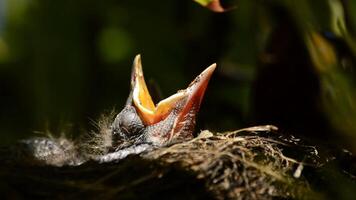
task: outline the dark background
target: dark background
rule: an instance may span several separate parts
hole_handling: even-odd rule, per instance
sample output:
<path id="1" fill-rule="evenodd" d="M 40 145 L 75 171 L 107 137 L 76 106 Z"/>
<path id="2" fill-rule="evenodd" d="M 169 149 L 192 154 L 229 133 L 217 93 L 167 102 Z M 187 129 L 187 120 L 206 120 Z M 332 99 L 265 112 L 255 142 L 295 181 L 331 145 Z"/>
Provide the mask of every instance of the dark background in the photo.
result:
<path id="1" fill-rule="evenodd" d="M 104 112 L 121 109 L 128 95 L 131 64 L 136 53 L 142 55 L 145 76 L 154 93 L 159 93 L 166 97 L 186 87 L 203 69 L 217 61 L 218 67 L 211 81 L 199 115 L 197 129 L 208 129 L 221 132 L 254 125 L 271 124 L 279 126 L 283 134 L 292 134 L 321 144 L 346 148 L 356 152 L 356 111 L 355 56 L 356 2 L 344 0 L 319 0 L 307 1 L 257 0 L 223 1 L 236 8 L 224 13 L 215 13 L 190 0 L 155 1 L 115 0 L 100 1 L 92 0 L 51 0 L 0 0 L 0 144 L 9 144 L 21 139 L 48 132 L 55 135 L 63 133 L 75 137 L 81 133 L 94 128 L 94 121 Z"/>

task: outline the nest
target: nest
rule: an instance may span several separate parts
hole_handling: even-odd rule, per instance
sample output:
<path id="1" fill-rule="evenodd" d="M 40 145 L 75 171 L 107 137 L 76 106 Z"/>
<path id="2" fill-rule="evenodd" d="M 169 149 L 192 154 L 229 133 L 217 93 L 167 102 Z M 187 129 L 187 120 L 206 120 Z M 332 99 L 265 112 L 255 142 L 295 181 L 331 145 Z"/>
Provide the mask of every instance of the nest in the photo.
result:
<path id="1" fill-rule="evenodd" d="M 297 199 L 310 198 L 315 196 L 303 175 L 306 167 L 317 168 L 323 163 L 315 147 L 305 144 L 293 137 L 287 137 L 280 134 L 276 127 L 270 125 L 252 127 L 230 132 L 218 133 L 203 131 L 194 139 L 164 147 L 149 150 L 137 155 L 131 155 L 124 159 L 105 163 L 98 163 L 94 158 L 108 153 L 112 144 L 109 128 L 111 119 L 106 117 L 97 124 L 99 131 L 91 132 L 89 136 L 77 142 L 70 142 L 72 148 L 70 152 L 75 152 L 69 158 L 74 157 L 82 163 L 76 166 L 65 166 L 71 159 L 61 163 L 32 166 L 23 163 L 23 157 L 19 156 L 21 162 L 1 162 L 1 175 L 10 188 L 14 187 L 13 192 L 20 192 L 23 197 L 49 198 L 62 199 L 92 198 L 111 199 L 154 199 L 158 198 L 171 199 L 204 199 L 208 197 L 216 199 Z M 52 140 L 70 141 L 62 137 L 60 139 Z M 15 156 L 6 156 L 13 160 Z"/>
<path id="2" fill-rule="evenodd" d="M 306 196 L 310 197 L 311 191 L 306 181 L 302 178 L 301 174 L 305 165 L 318 165 L 319 161 L 318 153 L 313 146 L 298 145 L 298 140 L 291 138 L 284 138 L 276 133 L 277 128 L 273 126 L 259 126 L 231 132 L 213 134 L 212 132 L 206 131 L 202 131 L 198 137 L 192 140 L 186 142 L 173 145 L 169 147 L 157 149 L 143 155 L 144 159 L 158 160 L 164 164 L 177 164 L 184 169 L 192 171 L 198 179 L 205 179 L 205 187 L 218 199 L 271 199 L 275 197 L 282 198 L 295 198 L 300 199 Z M 303 157 L 303 162 L 285 155 L 285 149 L 292 149 Z"/>

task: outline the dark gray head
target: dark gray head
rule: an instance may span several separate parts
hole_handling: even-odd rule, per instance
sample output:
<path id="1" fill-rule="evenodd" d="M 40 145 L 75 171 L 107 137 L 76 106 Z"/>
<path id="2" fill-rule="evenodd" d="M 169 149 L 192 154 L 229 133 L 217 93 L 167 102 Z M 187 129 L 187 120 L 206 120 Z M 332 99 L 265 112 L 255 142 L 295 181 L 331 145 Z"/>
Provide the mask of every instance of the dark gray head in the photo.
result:
<path id="1" fill-rule="evenodd" d="M 124 107 L 124 108 L 116 117 L 112 125 L 113 136 L 118 137 L 124 139 L 124 140 L 131 139 L 143 134 L 145 127 L 142 121 L 137 113 L 135 108 L 131 105 L 128 105 Z"/>
<path id="2" fill-rule="evenodd" d="M 112 138 L 114 147 L 117 148 L 121 149 L 121 148 L 129 146 L 133 144 L 144 143 L 143 138 L 144 134 L 145 126 L 137 113 L 135 108 L 131 105 L 126 105 L 122 111 L 117 115 L 111 127 L 113 136 Z"/>

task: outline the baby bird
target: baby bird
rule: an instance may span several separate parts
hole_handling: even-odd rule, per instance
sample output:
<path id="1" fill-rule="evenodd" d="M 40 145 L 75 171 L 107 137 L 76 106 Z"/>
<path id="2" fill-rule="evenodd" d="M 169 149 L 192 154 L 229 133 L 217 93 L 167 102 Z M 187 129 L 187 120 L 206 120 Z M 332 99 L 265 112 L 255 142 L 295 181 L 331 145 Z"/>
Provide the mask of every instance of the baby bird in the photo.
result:
<path id="1" fill-rule="evenodd" d="M 93 156 L 88 156 L 85 150 L 81 149 L 72 142 L 64 138 L 59 139 L 47 138 L 36 138 L 25 140 L 20 142 L 22 151 L 38 164 L 39 163 L 58 166 L 67 165 L 79 165 L 88 160 L 94 160 L 100 162 L 109 162 L 119 160 L 131 154 L 138 154 L 144 151 L 168 145 L 187 140 L 192 139 L 197 115 L 204 95 L 211 77 L 216 67 L 216 64 L 212 64 L 193 80 L 186 89 L 181 90 L 156 104 L 154 104 L 146 85 L 143 73 L 141 61 L 141 56 L 137 55 L 134 59 L 131 76 L 131 90 L 125 105 L 121 112 L 115 118 L 109 129 L 108 133 L 112 141 L 105 154 Z M 103 135 L 98 137 L 108 137 Z M 86 147 L 92 144 L 87 144 Z"/>

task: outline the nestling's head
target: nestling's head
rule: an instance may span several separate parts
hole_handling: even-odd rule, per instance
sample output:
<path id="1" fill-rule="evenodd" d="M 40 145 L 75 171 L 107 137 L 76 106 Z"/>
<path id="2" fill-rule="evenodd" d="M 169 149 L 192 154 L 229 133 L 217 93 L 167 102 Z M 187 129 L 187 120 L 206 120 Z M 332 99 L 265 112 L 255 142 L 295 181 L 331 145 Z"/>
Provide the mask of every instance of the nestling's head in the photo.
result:
<path id="1" fill-rule="evenodd" d="M 114 138 L 121 140 L 133 140 L 137 142 L 148 143 L 157 146 L 162 146 L 184 140 L 191 139 L 194 131 L 196 116 L 199 110 L 201 102 L 212 74 L 216 68 L 216 64 L 213 64 L 207 68 L 191 82 L 189 86 L 184 90 L 180 90 L 175 94 L 163 100 L 156 104 L 154 104 L 147 88 L 143 74 L 140 54 L 134 60 L 131 77 L 131 90 L 125 106 L 121 112 L 116 117 L 112 125 L 112 130 Z"/>

